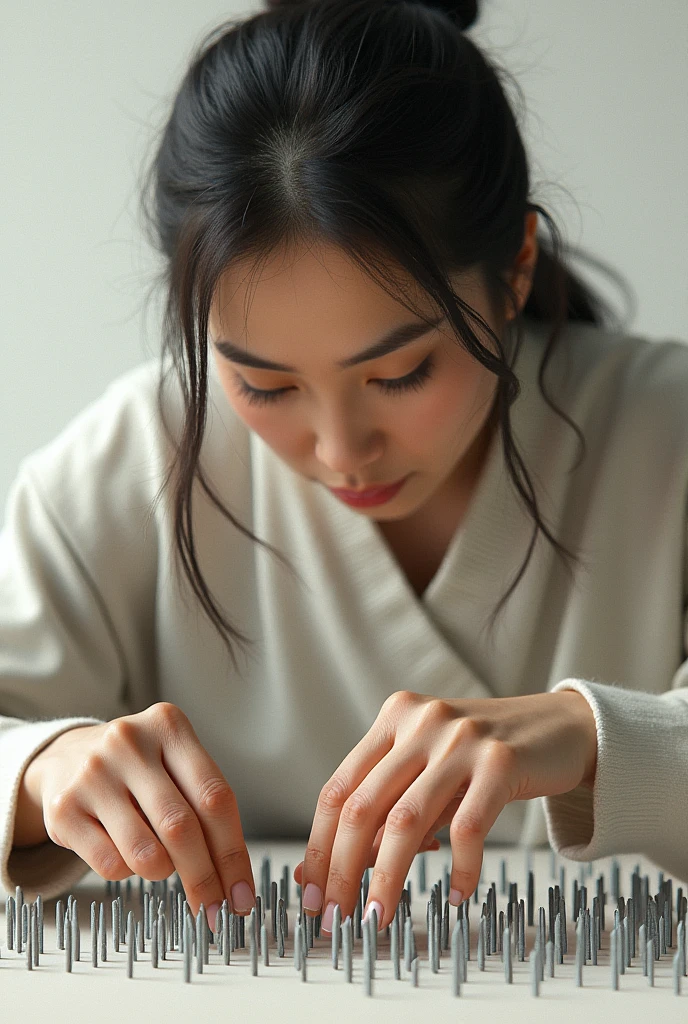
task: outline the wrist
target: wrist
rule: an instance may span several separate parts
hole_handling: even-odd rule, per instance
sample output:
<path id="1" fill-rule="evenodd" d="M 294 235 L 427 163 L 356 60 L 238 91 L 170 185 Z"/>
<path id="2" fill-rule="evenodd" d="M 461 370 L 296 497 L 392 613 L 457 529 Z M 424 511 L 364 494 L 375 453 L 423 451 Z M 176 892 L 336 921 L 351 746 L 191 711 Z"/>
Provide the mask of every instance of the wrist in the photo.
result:
<path id="1" fill-rule="evenodd" d="M 570 705 L 577 709 L 581 740 L 585 753 L 585 760 L 583 772 L 579 785 L 590 790 L 594 789 L 597 764 L 597 730 L 595 718 L 591 707 L 587 699 L 578 690 L 566 689 L 557 692 L 562 695 L 566 695 Z"/>
<path id="2" fill-rule="evenodd" d="M 21 847 L 34 846 L 49 841 L 43 815 L 41 789 L 36 758 L 34 758 L 25 769 L 20 780 L 16 803 L 13 842 L 13 847 Z"/>

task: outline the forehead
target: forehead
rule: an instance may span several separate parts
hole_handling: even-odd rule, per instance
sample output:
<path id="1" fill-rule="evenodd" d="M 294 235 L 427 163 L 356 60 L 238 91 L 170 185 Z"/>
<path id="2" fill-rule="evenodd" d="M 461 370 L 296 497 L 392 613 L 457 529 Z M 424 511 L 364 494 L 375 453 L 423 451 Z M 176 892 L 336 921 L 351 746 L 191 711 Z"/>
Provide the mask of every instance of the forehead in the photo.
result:
<path id="1" fill-rule="evenodd" d="M 390 294 L 341 249 L 322 243 L 280 249 L 259 260 L 239 262 L 228 267 L 219 277 L 211 308 L 211 320 L 215 328 L 229 332 L 235 340 L 244 336 L 244 324 L 261 334 L 279 325 L 294 324 L 306 331 L 310 325 L 320 330 L 348 323 L 354 329 L 369 330 L 409 319 L 409 313 L 429 317 L 437 314 L 439 309 L 414 278 L 401 268 L 385 268 L 385 274 L 392 278 L 387 284 Z M 474 296 L 480 285 L 475 272 L 465 272 L 455 277 L 455 283 L 463 298 L 468 289 Z"/>

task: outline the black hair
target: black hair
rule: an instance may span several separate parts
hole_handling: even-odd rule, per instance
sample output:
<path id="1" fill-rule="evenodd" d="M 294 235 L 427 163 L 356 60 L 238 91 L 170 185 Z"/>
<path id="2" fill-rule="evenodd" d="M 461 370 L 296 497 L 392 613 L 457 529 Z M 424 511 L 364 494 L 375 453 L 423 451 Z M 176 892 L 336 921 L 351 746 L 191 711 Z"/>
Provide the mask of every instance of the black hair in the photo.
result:
<path id="1" fill-rule="evenodd" d="M 175 548 L 193 589 L 237 664 L 230 637 L 244 644 L 251 642 L 226 619 L 207 587 L 196 560 L 191 513 L 194 478 L 231 523 L 288 565 L 281 553 L 249 531 L 224 507 L 198 464 L 207 416 L 207 335 L 210 306 L 221 274 L 236 261 L 260 262 L 284 244 L 323 242 L 335 245 L 400 302 L 407 304 L 394 282 L 394 267 L 408 272 L 447 315 L 461 345 L 498 378 L 493 411 L 510 477 L 535 526 L 523 565 L 490 617 L 491 627 L 525 571 L 540 530 L 569 568 L 580 559 L 557 541 L 541 517 L 532 482 L 511 433 L 510 408 L 521 388 L 511 367 L 523 340 L 523 319 L 546 322 L 551 328 L 537 378 L 545 401 L 576 431 L 584 453 L 586 443 L 578 426 L 546 395 L 543 374 L 564 322 L 612 323 L 611 309 L 565 265 L 560 232 L 546 208 L 532 201 L 528 161 L 521 135 L 504 88 L 512 76 L 464 33 L 478 18 L 477 2 L 424 4 L 410 0 L 301 0 L 295 3 L 275 3 L 250 18 L 225 21 L 207 34 L 194 52 L 174 99 L 146 175 L 140 203 L 151 241 L 165 259 L 155 283 L 164 287 L 163 354 L 170 355 L 185 399 L 185 421 L 161 494 L 174 474 Z M 454 293 L 448 275 L 478 266 L 495 309 L 517 308 L 517 297 L 506 279 L 523 244 L 525 217 L 535 210 L 551 229 L 551 249 L 538 237 L 538 256 L 528 300 L 509 325 L 517 341 L 510 360 L 500 339 L 474 310 Z M 468 316 L 489 333 L 498 354 L 483 345 L 468 323 Z"/>

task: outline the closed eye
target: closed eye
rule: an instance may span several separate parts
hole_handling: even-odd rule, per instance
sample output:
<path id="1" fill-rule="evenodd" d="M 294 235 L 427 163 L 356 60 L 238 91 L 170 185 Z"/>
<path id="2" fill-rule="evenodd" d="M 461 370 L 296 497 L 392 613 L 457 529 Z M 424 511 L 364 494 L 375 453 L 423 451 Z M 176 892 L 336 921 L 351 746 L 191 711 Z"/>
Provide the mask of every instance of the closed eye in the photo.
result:
<path id="1" fill-rule="evenodd" d="M 390 379 L 375 379 L 370 381 L 379 387 L 384 393 L 396 395 L 413 390 L 419 391 L 431 376 L 435 367 L 434 355 L 430 353 L 412 372 L 402 377 Z M 249 386 L 239 374 L 235 374 L 236 383 L 240 392 L 250 404 L 265 405 L 279 400 L 296 388 L 288 387 L 269 390 L 257 389 Z"/>

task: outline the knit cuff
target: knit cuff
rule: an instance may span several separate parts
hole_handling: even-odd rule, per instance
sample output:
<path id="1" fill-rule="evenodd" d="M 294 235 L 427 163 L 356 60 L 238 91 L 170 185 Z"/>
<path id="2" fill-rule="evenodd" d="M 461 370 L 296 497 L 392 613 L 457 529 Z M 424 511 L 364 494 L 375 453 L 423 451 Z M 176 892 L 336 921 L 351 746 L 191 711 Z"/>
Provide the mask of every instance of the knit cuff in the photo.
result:
<path id="1" fill-rule="evenodd" d="M 568 793 L 542 798 L 550 843 L 556 851 L 573 860 L 587 861 L 623 853 L 640 853 L 665 866 L 680 878 L 688 875 L 688 818 L 682 812 L 688 781 L 688 701 L 672 690 L 660 695 L 624 689 L 616 685 L 566 678 L 551 690 L 574 689 L 586 698 L 595 717 L 598 746 L 596 771 L 593 791 L 581 786 Z"/>
<path id="2" fill-rule="evenodd" d="M 0 733 L 1 769 L 3 784 L 0 788 L 0 884 L 6 893 L 14 895 L 16 885 L 22 885 L 25 901 L 33 901 L 40 892 L 45 900 L 62 894 L 84 877 L 92 869 L 74 852 L 49 841 L 32 847 L 12 847 L 19 785 L 23 774 L 31 759 L 61 733 L 78 726 L 101 724 L 99 719 L 82 717 L 18 723 Z"/>

